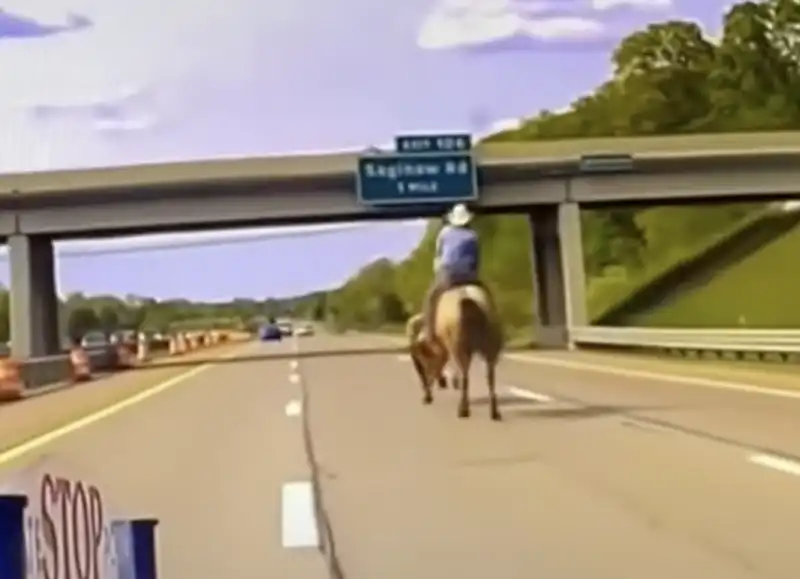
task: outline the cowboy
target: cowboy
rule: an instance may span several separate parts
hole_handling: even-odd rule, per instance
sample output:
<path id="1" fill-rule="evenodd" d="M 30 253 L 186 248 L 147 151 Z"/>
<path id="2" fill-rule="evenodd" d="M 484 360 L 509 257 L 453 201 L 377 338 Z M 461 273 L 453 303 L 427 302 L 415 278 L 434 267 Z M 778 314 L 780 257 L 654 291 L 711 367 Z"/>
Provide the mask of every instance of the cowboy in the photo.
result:
<path id="1" fill-rule="evenodd" d="M 439 232 L 436 242 L 434 261 L 434 281 L 428 292 L 423 308 L 424 325 L 421 336 L 423 340 L 428 340 L 435 335 L 434 329 L 436 308 L 440 295 L 450 288 L 465 284 L 478 283 L 479 257 L 479 241 L 477 233 L 471 226 L 473 215 L 464 203 L 459 203 L 446 215 L 446 223 Z"/>

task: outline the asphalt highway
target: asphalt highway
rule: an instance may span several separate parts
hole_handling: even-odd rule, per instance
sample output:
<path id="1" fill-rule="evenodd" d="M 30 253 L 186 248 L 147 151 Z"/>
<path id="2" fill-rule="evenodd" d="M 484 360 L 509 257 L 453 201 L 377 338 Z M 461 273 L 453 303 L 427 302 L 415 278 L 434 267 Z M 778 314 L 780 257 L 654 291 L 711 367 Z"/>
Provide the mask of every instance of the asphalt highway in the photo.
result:
<path id="1" fill-rule="evenodd" d="M 103 486 L 118 513 L 161 518 L 159 555 L 162 577 L 231 576 L 249 578 L 323 579 L 328 576 L 324 558 L 317 550 L 316 523 L 307 491 L 312 478 L 304 446 L 304 422 L 309 428 L 317 463 L 325 517 L 330 524 L 340 568 L 347 579 L 441 578 L 664 579 L 685 576 L 702 577 L 796 579 L 800 525 L 800 392 L 793 377 L 720 370 L 681 370 L 659 363 L 648 369 L 621 361 L 575 355 L 511 355 L 499 369 L 504 421 L 490 422 L 481 373 L 474 373 L 472 418 L 456 418 L 456 392 L 437 390 L 434 405 L 424 407 L 409 361 L 400 355 L 373 352 L 390 340 L 367 336 L 323 336 L 298 339 L 303 356 L 294 356 L 292 343 L 243 345 L 236 353 L 243 358 L 180 371 L 193 373 L 169 388 L 31 453 L 57 458 Z"/>

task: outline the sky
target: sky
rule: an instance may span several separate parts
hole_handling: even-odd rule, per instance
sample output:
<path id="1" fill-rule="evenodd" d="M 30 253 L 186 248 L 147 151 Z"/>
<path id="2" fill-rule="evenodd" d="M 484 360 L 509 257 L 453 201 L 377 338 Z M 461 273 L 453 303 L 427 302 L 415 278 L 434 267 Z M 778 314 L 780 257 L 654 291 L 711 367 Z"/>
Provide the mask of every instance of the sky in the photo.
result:
<path id="1" fill-rule="evenodd" d="M 542 109 L 560 110 L 608 78 L 610 51 L 623 36 L 651 22 L 682 17 L 699 21 L 710 35 L 716 35 L 727 1 L 649 0 L 408 0 L 392 4 L 363 0 L 197 0 L 189 3 L 148 0 L 0 0 L 0 72 L 9 82 L 0 83 L 0 173 L 24 172 L 355 149 L 391 142 L 393 135 L 410 132 L 468 131 L 477 134 L 508 127 Z M 383 255 L 400 258 L 414 247 L 423 229 L 419 223 L 398 223 L 271 240 L 263 236 L 248 243 L 61 258 L 59 270 L 62 291 L 112 292 L 207 299 L 308 291 L 340 282 L 369 259 Z M 65 253 L 87 245 L 62 243 Z M 7 279 L 7 267 L 0 263 L 0 280 Z M 147 241 L 115 241 L 132 247 Z"/>

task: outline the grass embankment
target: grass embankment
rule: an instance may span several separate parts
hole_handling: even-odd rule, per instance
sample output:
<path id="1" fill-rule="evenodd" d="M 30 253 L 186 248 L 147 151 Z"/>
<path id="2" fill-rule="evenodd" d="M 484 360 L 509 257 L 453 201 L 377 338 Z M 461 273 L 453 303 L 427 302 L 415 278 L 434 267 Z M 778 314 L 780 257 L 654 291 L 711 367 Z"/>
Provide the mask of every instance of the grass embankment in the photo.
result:
<path id="1" fill-rule="evenodd" d="M 637 325 L 656 327 L 707 327 L 790 328 L 800 328 L 800 276 L 796 271 L 795 265 L 800 254 L 800 226 L 796 226 L 785 235 L 775 240 L 742 261 L 721 272 L 702 286 L 691 289 L 663 307 L 634 317 L 633 322 Z"/>
<path id="2" fill-rule="evenodd" d="M 611 304 L 600 316 L 593 319 L 593 323 L 604 325 L 639 325 L 648 314 L 661 310 L 686 293 L 705 286 L 720 273 L 751 257 L 755 257 L 763 249 L 795 228 L 800 220 L 800 213 L 787 213 L 772 207 L 755 213 L 735 224 L 691 245 L 684 246 L 682 252 L 672 254 L 660 262 L 653 263 L 639 280 L 634 280 L 632 285 L 610 286 L 612 291 L 601 297 L 615 297 L 617 301 Z M 618 294 L 614 295 L 613 290 L 617 290 Z"/>
<path id="3" fill-rule="evenodd" d="M 793 295 L 800 295 L 800 275 L 792 276 L 787 266 L 800 251 L 800 214 L 776 213 L 773 208 L 756 212 L 713 234 L 701 230 L 696 236 L 687 235 L 681 241 L 656 254 L 641 270 L 632 274 L 592 279 L 588 294 L 590 314 L 595 323 L 658 327 L 800 327 L 800 308 L 787 317 L 784 305 L 792 303 Z M 509 337 L 515 343 L 530 339 L 531 328 L 516 328 Z M 667 221 L 672 217 L 668 208 L 652 209 L 651 218 Z M 382 327 L 381 332 L 402 334 L 404 327 L 401 323 Z"/>

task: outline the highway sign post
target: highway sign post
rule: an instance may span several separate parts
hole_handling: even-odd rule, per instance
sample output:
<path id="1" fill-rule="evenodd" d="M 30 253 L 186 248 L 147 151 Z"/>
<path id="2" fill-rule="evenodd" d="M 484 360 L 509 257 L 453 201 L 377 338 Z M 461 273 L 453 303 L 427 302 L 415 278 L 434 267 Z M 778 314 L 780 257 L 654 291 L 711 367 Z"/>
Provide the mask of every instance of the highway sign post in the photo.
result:
<path id="1" fill-rule="evenodd" d="M 433 135 L 400 136 L 395 139 L 396 153 L 370 153 L 359 158 L 357 170 L 357 196 L 360 204 L 373 206 L 386 206 L 440 204 L 477 200 L 478 193 L 476 168 L 471 151 L 471 137 L 465 134 Z"/>

